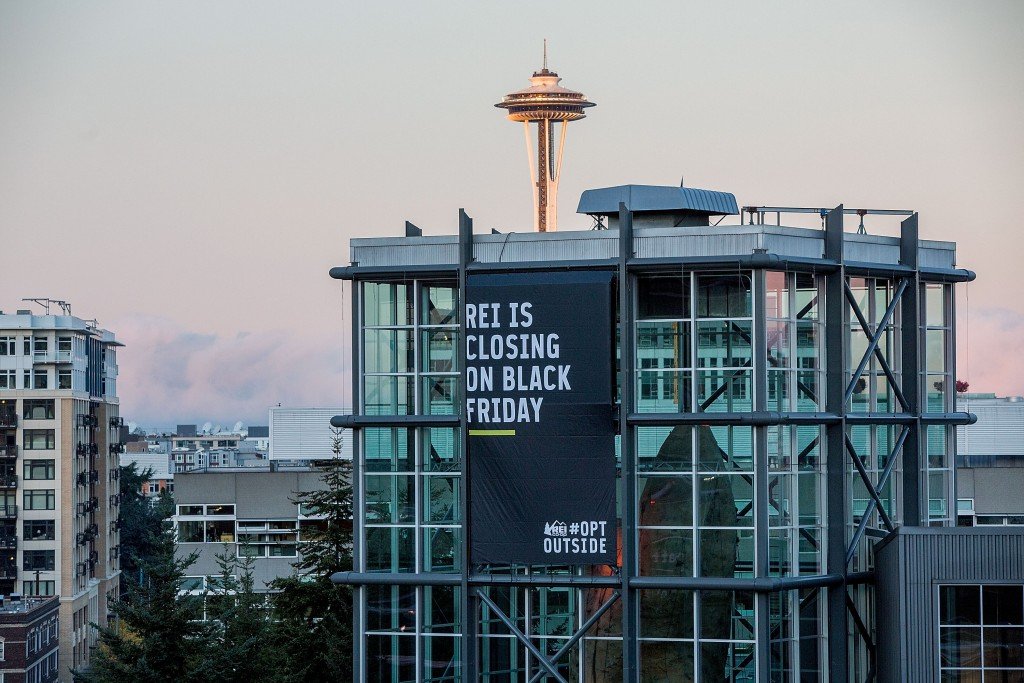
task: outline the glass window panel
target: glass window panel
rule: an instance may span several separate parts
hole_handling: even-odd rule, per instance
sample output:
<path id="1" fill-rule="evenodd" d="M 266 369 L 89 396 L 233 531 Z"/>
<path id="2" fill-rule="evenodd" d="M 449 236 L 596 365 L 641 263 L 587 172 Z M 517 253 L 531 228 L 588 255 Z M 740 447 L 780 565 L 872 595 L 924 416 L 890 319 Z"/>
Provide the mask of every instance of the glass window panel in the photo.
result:
<path id="1" fill-rule="evenodd" d="M 409 372 L 413 369 L 414 357 L 414 346 L 412 334 L 409 330 L 391 329 L 365 329 L 364 334 L 364 371 L 368 373 L 394 373 Z"/>
<path id="2" fill-rule="evenodd" d="M 978 585 L 966 585 L 962 586 L 940 586 L 940 623 L 952 625 L 973 625 L 980 624 L 980 591 Z"/>
<path id="3" fill-rule="evenodd" d="M 692 639 L 694 635 L 693 619 L 694 615 L 694 592 L 689 590 L 642 590 L 638 592 L 640 600 L 640 609 L 639 634 L 641 638 L 659 638 Z"/>
<path id="4" fill-rule="evenodd" d="M 775 318 L 789 318 L 789 289 L 790 277 L 786 272 L 772 271 L 766 271 L 765 276 L 766 289 L 765 289 L 766 317 L 770 319 Z"/>
<path id="5" fill-rule="evenodd" d="M 693 532 L 689 530 L 650 529 L 643 528 L 639 529 L 639 571 L 642 576 L 693 576 Z"/>
<path id="6" fill-rule="evenodd" d="M 741 274 L 722 274 L 720 275 L 697 275 L 697 316 L 705 318 L 751 317 L 751 285 L 750 276 Z"/>
<path id="7" fill-rule="evenodd" d="M 639 319 L 663 318 L 668 319 L 690 317 L 689 286 L 689 275 L 646 275 L 637 277 L 638 301 L 638 310 L 637 315 Z"/>
<path id="8" fill-rule="evenodd" d="M 698 593 L 701 602 L 700 631 L 699 638 L 704 639 L 729 640 L 752 640 L 754 628 L 754 593 L 745 591 L 732 591 L 711 590 Z"/>
<path id="9" fill-rule="evenodd" d="M 584 638 L 584 680 L 593 683 L 602 683 L 620 680 L 622 675 L 622 644 L 621 640 L 610 639 Z M 640 666 L 643 667 L 643 655 L 641 649 Z M 647 678 L 643 680 L 658 680 L 655 678 Z"/>
<path id="10" fill-rule="evenodd" d="M 719 426 L 711 427 L 703 426 L 698 429 L 698 467 L 700 471 L 712 472 L 753 471 L 753 431 L 751 427 L 733 426 Z"/>
<path id="11" fill-rule="evenodd" d="M 414 545 L 414 529 L 410 527 L 366 527 L 365 559 L 367 571 L 391 571 L 410 572 L 415 570 Z"/>
<path id="12" fill-rule="evenodd" d="M 364 496 L 366 505 L 365 518 L 368 523 L 398 523 L 414 521 L 415 499 L 413 484 L 414 479 L 412 475 L 389 476 L 367 475 L 365 479 Z"/>
<path id="13" fill-rule="evenodd" d="M 392 428 L 368 428 L 363 430 L 363 452 L 366 471 L 371 472 L 402 471 L 413 471 L 415 468 L 412 456 L 414 439 L 412 429 Z"/>
<path id="14" fill-rule="evenodd" d="M 926 355 L 927 359 L 926 368 L 929 373 L 942 373 L 946 370 L 945 363 L 945 344 L 946 332 L 943 330 L 932 330 L 930 329 L 926 331 Z"/>
<path id="15" fill-rule="evenodd" d="M 926 324 L 930 327 L 934 326 L 939 327 L 945 326 L 946 322 L 945 317 L 945 294 L 946 286 L 939 284 L 928 284 L 926 287 Z"/>
<path id="16" fill-rule="evenodd" d="M 1007 625 L 1024 626 L 1024 586 L 1016 585 L 982 585 L 983 625 Z"/>
<path id="17" fill-rule="evenodd" d="M 364 413 L 368 415 L 405 415 L 414 413 L 414 398 L 412 388 L 412 376 L 395 376 L 371 375 L 364 377 Z"/>
<path id="18" fill-rule="evenodd" d="M 799 511 L 798 523 L 803 526 L 817 526 L 821 524 L 824 477 L 819 472 L 799 473 L 797 480 L 798 503 Z"/>
<path id="19" fill-rule="evenodd" d="M 790 367 L 790 344 L 791 326 L 784 322 L 768 321 L 766 325 L 766 344 L 767 362 L 769 368 L 781 368 Z"/>
<path id="20" fill-rule="evenodd" d="M 690 322 L 663 322 L 651 323 L 637 323 L 636 338 L 638 368 L 687 368 L 691 366 L 690 326 Z"/>
<path id="21" fill-rule="evenodd" d="M 459 495 L 460 477 L 427 476 L 422 478 L 424 483 L 424 523 L 433 523 L 456 524 L 460 522 Z"/>
<path id="22" fill-rule="evenodd" d="M 461 567 L 461 528 L 423 528 L 423 553 L 424 571 L 435 571 L 444 572 L 459 571 Z"/>
<path id="23" fill-rule="evenodd" d="M 794 529 L 770 529 L 768 540 L 769 576 L 788 576 L 792 574 L 791 558 Z"/>
<path id="24" fill-rule="evenodd" d="M 440 414 L 449 415 L 454 414 L 456 404 L 458 400 L 458 376 L 447 376 L 421 377 L 423 393 L 423 414 Z"/>
<path id="25" fill-rule="evenodd" d="M 412 300 L 409 294 L 410 285 L 389 283 L 363 283 L 363 320 L 365 326 L 409 325 L 412 321 Z"/>
<path id="26" fill-rule="evenodd" d="M 928 466 L 932 468 L 942 468 L 946 466 L 946 427 L 942 425 L 929 425 L 927 428 L 927 446 Z"/>
<path id="27" fill-rule="evenodd" d="M 572 634 L 576 609 L 576 591 L 568 588 L 537 588 L 530 590 L 531 602 L 533 606 L 530 622 L 530 634 L 542 636 L 568 636 Z"/>
<path id="28" fill-rule="evenodd" d="M 694 653 L 694 643 L 690 641 L 641 641 L 639 645 L 640 651 L 640 681 L 693 681 L 695 660 Z M 609 681 L 620 679 L 610 676 Z M 621 676 L 621 664 L 620 671 L 618 675 Z"/>
<path id="29" fill-rule="evenodd" d="M 697 378 L 697 402 L 698 410 L 704 412 L 750 412 L 752 408 L 752 393 L 751 370 L 724 370 L 708 371 L 698 371 Z"/>
<path id="30" fill-rule="evenodd" d="M 421 333 L 421 344 L 423 357 L 421 371 L 431 373 L 445 373 L 458 371 L 457 355 L 458 343 L 458 329 L 432 329 Z"/>
<path id="31" fill-rule="evenodd" d="M 421 638 L 422 647 L 423 683 L 456 683 L 462 680 L 461 674 L 460 639 L 453 637 L 425 636 Z"/>
<path id="32" fill-rule="evenodd" d="M 731 577 L 750 577 L 753 573 L 753 529 L 699 529 L 700 555 L 700 571 L 702 576 Z"/>
<path id="33" fill-rule="evenodd" d="M 819 319 L 819 304 L 818 279 L 815 275 L 807 273 L 795 273 L 795 318 L 799 320 L 804 319 Z"/>
<path id="34" fill-rule="evenodd" d="M 798 528 L 796 537 L 798 553 L 799 573 L 805 575 L 823 574 L 822 559 L 822 533 L 819 529 L 807 528 Z"/>
<path id="35" fill-rule="evenodd" d="M 796 376 L 796 383 L 795 387 L 796 397 L 796 412 L 816 412 L 821 408 L 823 397 L 821 387 L 822 373 L 814 371 L 797 371 Z"/>
<path id="36" fill-rule="evenodd" d="M 983 666 L 988 667 L 1019 668 L 1024 667 L 1024 628 L 1016 628 L 998 627 L 994 628 L 986 627 L 983 633 Z M 1024 671 L 1018 671 L 1001 680 L 1024 680 Z M 997 672 L 986 671 L 986 679 Z"/>
<path id="37" fill-rule="evenodd" d="M 204 542 L 204 523 L 200 521 L 181 521 L 177 523 L 177 539 L 179 543 L 199 543 Z"/>
<path id="38" fill-rule="evenodd" d="M 458 296 L 457 287 L 449 284 L 435 283 L 423 283 L 422 288 L 423 297 L 422 318 L 422 325 L 458 325 Z"/>
<path id="39" fill-rule="evenodd" d="M 785 370 L 769 369 L 767 373 L 767 406 L 769 411 L 786 412 L 790 410 L 793 393 L 793 386 L 795 378 L 795 373 Z"/>
<path id="40" fill-rule="evenodd" d="M 637 401 L 638 413 L 657 413 L 690 412 L 692 408 L 692 373 L 688 371 L 668 370 L 642 370 L 637 373 Z"/>
<path id="41" fill-rule="evenodd" d="M 453 586 L 424 586 L 423 591 L 423 597 L 425 609 L 422 629 L 427 632 L 440 633 L 461 633 L 459 618 L 459 589 Z"/>
<path id="42" fill-rule="evenodd" d="M 206 542 L 211 543 L 233 543 L 235 539 L 235 523 L 231 520 L 206 521 Z"/>
<path id="43" fill-rule="evenodd" d="M 366 681 L 415 681 L 417 676 L 416 671 L 416 638 L 414 632 L 407 635 L 370 635 L 365 638 Z"/>
<path id="44" fill-rule="evenodd" d="M 692 458 L 693 426 L 680 425 L 673 427 L 637 427 L 637 443 L 638 469 L 642 471 L 691 471 L 693 466 Z"/>
<path id="45" fill-rule="evenodd" d="M 793 524 L 792 479 L 792 475 L 770 475 L 768 483 L 768 515 L 770 526 L 789 526 Z"/>
<path id="46" fill-rule="evenodd" d="M 751 345 L 751 323 L 747 321 L 714 321 L 697 323 L 697 366 L 703 368 L 748 367 L 751 363 L 752 356 Z"/>
<path id="47" fill-rule="evenodd" d="M 639 514 L 639 524 L 645 526 L 692 526 L 693 476 L 679 475 L 677 476 L 661 476 L 641 477 L 637 478 Z"/>
<path id="48" fill-rule="evenodd" d="M 415 597 L 415 588 L 411 586 L 371 586 L 366 586 L 366 626 L 368 631 L 414 631 L 416 626 Z"/>
<path id="49" fill-rule="evenodd" d="M 940 628 L 940 659 L 942 666 L 959 667 L 977 667 L 981 665 L 981 628 Z"/>
<path id="50" fill-rule="evenodd" d="M 424 454 L 424 469 L 428 471 L 457 471 L 461 469 L 457 444 L 457 433 L 455 429 L 447 428 L 431 428 L 422 430 Z"/>

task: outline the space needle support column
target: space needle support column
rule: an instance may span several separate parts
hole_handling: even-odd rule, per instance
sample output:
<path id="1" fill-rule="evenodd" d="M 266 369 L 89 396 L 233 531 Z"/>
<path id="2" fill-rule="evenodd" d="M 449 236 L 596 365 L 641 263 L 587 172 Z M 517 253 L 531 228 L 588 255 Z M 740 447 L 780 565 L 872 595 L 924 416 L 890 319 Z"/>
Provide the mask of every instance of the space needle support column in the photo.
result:
<path id="1" fill-rule="evenodd" d="M 539 232 L 548 232 L 549 172 L 550 134 L 550 121 L 542 118 L 538 123 L 537 185 L 538 194 L 537 198 L 538 214 L 538 220 L 536 228 Z"/>

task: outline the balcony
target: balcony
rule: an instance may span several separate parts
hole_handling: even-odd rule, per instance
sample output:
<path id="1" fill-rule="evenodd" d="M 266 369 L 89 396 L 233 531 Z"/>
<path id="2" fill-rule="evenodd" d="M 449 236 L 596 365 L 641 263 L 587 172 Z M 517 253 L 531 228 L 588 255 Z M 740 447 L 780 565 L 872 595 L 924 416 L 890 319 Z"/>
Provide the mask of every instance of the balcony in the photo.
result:
<path id="1" fill-rule="evenodd" d="M 8 409 L 0 410 L 0 428 L 12 428 L 17 426 L 18 416 L 16 411 Z"/>
<path id="2" fill-rule="evenodd" d="M 5 444 L 0 446 L 0 460 L 13 460 L 17 458 L 18 448 L 16 444 Z"/>
<path id="3" fill-rule="evenodd" d="M 0 563 L 0 579 L 15 579 L 18 575 L 17 565 L 13 563 Z"/>
<path id="4" fill-rule="evenodd" d="M 68 364 L 73 363 L 73 355 L 71 351 L 37 351 L 33 353 L 33 364 Z"/>
<path id="5" fill-rule="evenodd" d="M 18 479 L 17 475 L 11 474 L 0 474 L 0 488 L 16 488 L 18 484 Z"/>
<path id="6" fill-rule="evenodd" d="M 112 428 L 120 428 L 124 426 L 124 421 L 122 417 L 111 417 L 109 420 L 109 426 Z"/>
<path id="7" fill-rule="evenodd" d="M 98 427 L 98 419 L 95 415 L 83 414 L 79 414 L 79 425 L 83 427 L 92 428 Z"/>
<path id="8" fill-rule="evenodd" d="M 109 450 L 111 454 L 121 454 L 125 452 L 125 444 L 118 442 L 110 443 Z"/>
<path id="9" fill-rule="evenodd" d="M 0 505 L 0 519 L 16 519 L 18 515 L 18 510 L 17 505 Z"/>
<path id="10" fill-rule="evenodd" d="M 18 546 L 18 541 L 17 537 L 12 535 L 13 536 L 0 536 L 0 550 L 16 550 Z"/>

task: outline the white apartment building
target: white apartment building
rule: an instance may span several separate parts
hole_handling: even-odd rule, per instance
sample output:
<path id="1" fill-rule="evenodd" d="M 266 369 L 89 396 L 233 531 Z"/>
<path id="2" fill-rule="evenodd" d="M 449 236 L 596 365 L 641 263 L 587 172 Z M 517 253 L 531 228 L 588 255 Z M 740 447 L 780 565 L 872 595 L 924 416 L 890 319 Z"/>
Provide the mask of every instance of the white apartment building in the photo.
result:
<path id="1" fill-rule="evenodd" d="M 117 598 L 119 577 L 118 482 L 121 426 L 116 388 L 116 348 L 122 346 L 109 331 L 98 328 L 95 322 L 68 315 L 33 315 L 31 311 L 20 310 L 13 314 L 0 313 L 0 594 L 19 593 L 26 596 L 60 595 L 60 680 L 70 680 L 70 669 L 86 666 L 97 636 L 90 624 L 107 625 L 109 603 Z"/>

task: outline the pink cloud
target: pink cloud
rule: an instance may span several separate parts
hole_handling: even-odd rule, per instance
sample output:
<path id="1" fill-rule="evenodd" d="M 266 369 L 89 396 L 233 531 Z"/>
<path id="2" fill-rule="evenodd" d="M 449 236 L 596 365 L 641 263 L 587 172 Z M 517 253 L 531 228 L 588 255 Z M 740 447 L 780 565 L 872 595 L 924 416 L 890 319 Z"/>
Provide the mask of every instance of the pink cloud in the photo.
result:
<path id="1" fill-rule="evenodd" d="M 1024 355 L 1021 351 L 1024 346 L 1024 314 L 1004 308 L 975 308 L 965 312 L 960 310 L 958 333 L 958 378 L 970 381 L 970 392 L 993 392 L 1000 396 L 1024 395 Z"/>
<path id="2" fill-rule="evenodd" d="M 130 421 L 145 425 L 170 425 L 180 422 L 209 421 L 225 423 L 241 420 L 249 424 L 266 423 L 268 408 L 279 403 L 288 406 L 342 405 L 349 394 L 347 372 L 343 372 L 342 343 L 334 336 L 276 331 L 255 333 L 241 332 L 232 336 L 191 331 L 166 318 L 136 314 L 113 321 L 108 326 L 127 346 L 118 353 L 119 370 L 118 387 L 122 414 Z"/>

